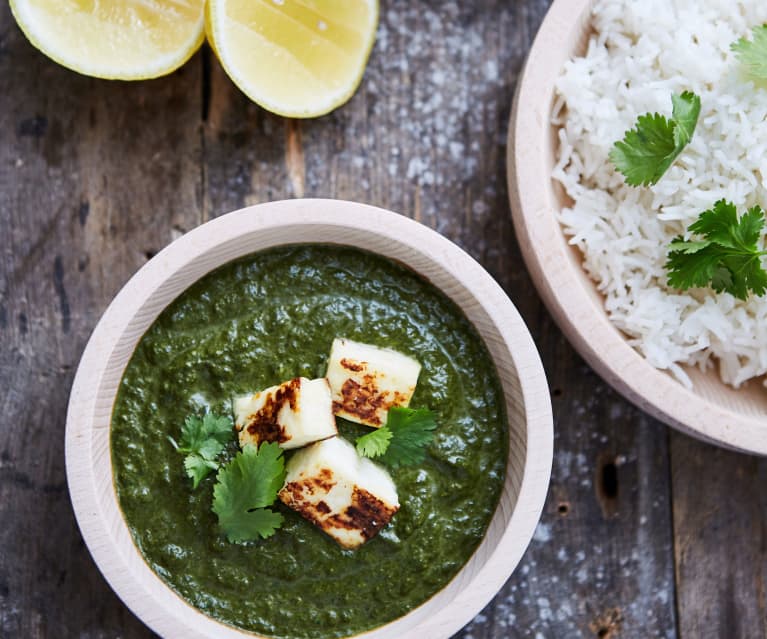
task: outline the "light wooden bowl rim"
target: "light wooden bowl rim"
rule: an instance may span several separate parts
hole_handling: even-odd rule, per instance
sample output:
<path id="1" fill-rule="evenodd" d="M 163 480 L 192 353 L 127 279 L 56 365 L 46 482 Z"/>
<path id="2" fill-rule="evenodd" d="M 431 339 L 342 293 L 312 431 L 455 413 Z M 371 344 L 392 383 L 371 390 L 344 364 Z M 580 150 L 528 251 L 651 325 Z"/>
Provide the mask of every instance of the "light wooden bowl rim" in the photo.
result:
<path id="1" fill-rule="evenodd" d="M 733 391 L 720 382 L 714 368 L 705 373 L 687 368 L 703 391 L 689 390 L 669 375 L 656 369 L 628 344 L 624 335 L 610 323 L 596 289 L 574 256 L 575 249 L 568 245 L 555 214 L 561 205 L 551 175 L 554 139 L 550 122 L 555 79 L 561 74 L 564 63 L 584 42 L 590 30 L 590 10 L 594 0 L 555 0 L 545 18 L 533 44 L 518 83 L 510 119 L 507 152 L 507 176 L 513 221 L 523 256 L 534 283 L 555 320 L 578 352 L 609 384 L 644 411 L 667 424 L 699 439 L 744 452 L 767 455 L 767 416 L 761 394 L 767 392 L 753 382 L 747 391 Z M 721 398 L 718 402 L 710 399 L 714 394 Z M 749 409 L 738 410 L 738 404 Z"/>
<path id="2" fill-rule="evenodd" d="M 66 426 L 66 466 L 70 494 L 80 530 L 96 563 L 115 592 L 136 615 L 161 636 L 188 639 L 258 637 L 215 621 L 181 599 L 151 570 L 135 547 L 118 505 L 112 479 L 109 440 L 111 410 L 122 373 L 141 335 L 168 303 L 193 282 L 220 264 L 270 246 L 306 242 L 353 244 L 370 250 L 366 242 L 378 244 L 377 254 L 409 258 L 439 278 L 457 282 L 453 290 L 442 289 L 449 297 L 459 294 L 470 300 L 464 311 L 481 318 L 493 341 L 483 336 L 499 367 L 507 404 L 524 408 L 525 429 L 510 427 L 511 442 L 527 441 L 508 454 L 523 459 L 523 468 L 507 466 L 507 476 L 501 500 L 481 545 L 455 578 L 439 593 L 403 617 L 357 637 L 368 639 L 446 639 L 466 624 L 490 601 L 514 570 L 534 533 L 546 497 L 553 455 L 553 426 L 548 388 L 541 362 L 527 328 L 508 297 L 487 272 L 465 252 L 433 230 L 396 213 L 361 204 L 335 200 L 288 200 L 252 206 L 217 218 L 180 237 L 141 268 L 116 296 L 93 331 L 78 368 L 71 393 Z M 510 375 L 519 376 L 512 399 Z M 518 487 L 516 502 L 509 496 Z"/>

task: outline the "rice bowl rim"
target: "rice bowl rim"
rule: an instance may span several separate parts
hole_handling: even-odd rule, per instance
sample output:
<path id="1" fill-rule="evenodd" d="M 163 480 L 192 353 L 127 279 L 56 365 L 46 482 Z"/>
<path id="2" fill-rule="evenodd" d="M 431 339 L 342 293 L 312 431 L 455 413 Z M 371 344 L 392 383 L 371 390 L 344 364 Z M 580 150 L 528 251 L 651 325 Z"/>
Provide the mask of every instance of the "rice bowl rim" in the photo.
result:
<path id="1" fill-rule="evenodd" d="M 655 368 L 627 342 L 626 336 L 608 319 L 601 296 L 581 265 L 578 250 L 568 244 L 556 215 L 566 200 L 564 193 L 552 179 L 557 139 L 551 121 L 555 82 L 567 60 L 584 49 L 590 33 L 590 11 L 594 0 L 555 0 L 540 27 L 518 81 L 510 119 L 507 150 L 507 176 L 512 217 L 522 255 L 536 287 L 549 311 L 576 350 L 600 376 L 627 399 L 652 416 L 677 429 L 704 441 L 735 450 L 767 456 L 767 391 L 756 381 L 736 392 L 722 384 L 714 367 L 703 373 L 686 366 L 698 389 L 689 390 L 667 373 Z"/>

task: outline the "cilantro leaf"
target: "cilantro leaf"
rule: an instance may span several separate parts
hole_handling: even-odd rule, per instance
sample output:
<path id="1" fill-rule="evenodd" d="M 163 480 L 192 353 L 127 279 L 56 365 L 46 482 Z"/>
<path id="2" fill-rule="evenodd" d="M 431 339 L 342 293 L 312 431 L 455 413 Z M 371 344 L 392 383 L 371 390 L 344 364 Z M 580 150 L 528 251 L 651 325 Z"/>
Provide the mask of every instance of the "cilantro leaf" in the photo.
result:
<path id="1" fill-rule="evenodd" d="M 193 488 L 197 488 L 199 482 L 213 470 L 218 469 L 218 463 L 214 461 L 206 459 L 199 455 L 195 454 L 188 454 L 184 461 L 184 466 L 187 474 L 193 481 Z"/>
<path id="2" fill-rule="evenodd" d="M 609 157 L 618 170 L 624 175 L 627 184 L 634 186 L 656 184 L 691 140 L 697 123 L 701 107 L 700 97 L 687 90 L 680 95 L 672 94 L 673 107 L 671 120 L 657 113 L 640 115 L 637 120 L 636 128 L 628 130 L 622 140 L 616 142 L 610 152 Z"/>
<path id="3" fill-rule="evenodd" d="M 745 38 L 741 38 L 735 42 L 731 44 L 730 48 L 736 55 L 741 64 L 747 68 L 749 75 L 757 79 L 767 80 L 767 24 L 755 27 L 752 29 L 753 39 L 749 41 Z"/>
<path id="4" fill-rule="evenodd" d="M 266 508 L 240 512 L 236 517 L 231 517 L 224 522 L 220 519 L 221 526 L 226 533 L 228 541 L 235 543 L 257 540 L 259 538 L 267 538 L 273 535 L 281 526 L 284 520 L 282 514 Z"/>
<path id="5" fill-rule="evenodd" d="M 218 516 L 219 524 L 230 542 L 243 542 L 271 536 L 281 526 L 283 519 L 281 515 L 266 508 L 274 503 L 286 477 L 283 453 L 277 443 L 263 443 L 260 447 L 248 444 L 225 466 L 219 470 L 213 492 L 213 512 Z"/>
<path id="6" fill-rule="evenodd" d="M 762 266 L 761 259 L 767 252 L 759 250 L 758 243 L 765 224 L 765 214 L 759 206 L 754 206 L 738 219 L 735 205 L 724 200 L 718 200 L 712 209 L 702 212 L 694 223 L 689 226 L 688 231 L 702 235 L 704 240 L 686 241 L 679 236 L 669 246 L 670 251 L 666 265 L 669 285 L 684 290 L 695 287 L 711 286 L 716 292 L 728 292 L 737 298 L 745 300 L 751 292 L 759 297 L 767 292 L 767 273 Z"/>
<path id="7" fill-rule="evenodd" d="M 675 125 L 674 130 L 674 140 L 676 152 L 675 158 L 691 140 L 695 130 L 701 107 L 701 102 L 699 97 L 695 94 L 689 91 L 685 91 L 680 95 L 672 94 L 672 121 Z M 673 160 L 669 161 L 669 167 Z"/>
<path id="8" fill-rule="evenodd" d="M 227 417 L 217 416 L 208 412 L 204 417 L 192 416 L 187 417 L 182 428 L 180 443 L 176 443 L 172 437 L 168 438 L 176 450 L 182 453 L 187 453 L 184 464 L 187 475 L 193 480 L 193 488 L 197 488 L 201 480 L 218 467 L 216 459 L 232 436 L 233 431 L 231 420 Z"/>
<path id="9" fill-rule="evenodd" d="M 206 413 L 202 419 L 196 416 L 187 417 L 184 424 L 178 449 L 181 452 L 200 453 L 202 449 L 212 450 L 213 442 L 219 443 L 222 449 L 231 436 L 232 432 L 232 425 L 229 418 L 217 416 L 211 413 Z"/>
<path id="10" fill-rule="evenodd" d="M 359 455 L 371 458 L 377 457 L 383 455 L 387 450 L 390 444 L 393 434 L 387 426 L 383 426 L 358 438 L 356 442 L 356 449 Z"/>
<path id="11" fill-rule="evenodd" d="M 364 435 L 357 439 L 356 448 L 359 455 L 371 458 L 381 457 L 381 461 L 394 468 L 404 465 L 410 465 L 419 463 L 424 459 L 426 446 L 433 440 L 433 432 L 437 427 L 433 414 L 429 409 L 414 409 L 402 407 L 394 407 L 389 410 L 386 425 Z"/>
<path id="12" fill-rule="evenodd" d="M 626 132 L 623 140 L 616 142 L 609 155 L 610 159 L 616 167 L 625 177 L 627 184 L 634 186 L 655 184 L 665 171 L 664 166 L 668 158 L 672 156 L 675 148 L 674 139 L 674 128 L 672 123 L 664 117 L 657 113 L 640 115 L 637 121 L 636 128 Z"/>
<path id="13" fill-rule="evenodd" d="M 420 463 L 424 459 L 426 446 L 431 443 L 437 425 L 432 412 L 427 409 L 413 409 L 401 407 L 394 407 L 389 410 L 386 427 L 391 431 L 392 437 L 388 447 L 382 458 L 383 463 L 395 468 L 402 465 L 411 465 Z"/>
<path id="14" fill-rule="evenodd" d="M 721 267 L 719 263 L 719 250 L 708 241 L 700 242 L 683 242 L 680 238 L 669 245 L 670 250 L 666 267 L 668 271 L 668 282 L 670 286 L 684 290 L 694 287 L 707 287 L 715 278 L 719 279 L 718 271 Z"/>
<path id="15" fill-rule="evenodd" d="M 704 211 L 694 223 L 689 227 L 689 231 L 704 235 L 708 241 L 717 243 L 728 248 L 748 250 L 755 249 L 764 225 L 764 214 L 757 205 L 748 211 L 738 220 L 736 208 L 733 204 L 723 200 L 718 200 L 715 204 L 713 209 Z"/>

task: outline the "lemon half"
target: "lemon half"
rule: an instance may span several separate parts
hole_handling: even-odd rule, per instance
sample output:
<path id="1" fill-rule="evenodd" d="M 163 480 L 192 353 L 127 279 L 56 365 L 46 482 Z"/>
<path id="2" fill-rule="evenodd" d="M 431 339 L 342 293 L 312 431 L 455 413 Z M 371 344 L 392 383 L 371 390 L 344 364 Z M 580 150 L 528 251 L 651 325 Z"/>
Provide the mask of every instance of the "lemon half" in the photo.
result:
<path id="1" fill-rule="evenodd" d="M 213 47 L 226 72 L 238 87 L 252 100 L 268 110 L 283 116 L 304 118 L 320 116 L 338 107 L 350 98 L 360 83 L 375 37 L 378 20 L 378 0 L 209 0 L 207 32 Z"/>
<path id="2" fill-rule="evenodd" d="M 187 61 L 200 46 L 204 38 L 204 0 L 11 0 L 10 5 L 16 21 L 32 44 L 58 63 L 83 74 L 102 78 L 127 80 L 151 78 L 169 73 Z"/>

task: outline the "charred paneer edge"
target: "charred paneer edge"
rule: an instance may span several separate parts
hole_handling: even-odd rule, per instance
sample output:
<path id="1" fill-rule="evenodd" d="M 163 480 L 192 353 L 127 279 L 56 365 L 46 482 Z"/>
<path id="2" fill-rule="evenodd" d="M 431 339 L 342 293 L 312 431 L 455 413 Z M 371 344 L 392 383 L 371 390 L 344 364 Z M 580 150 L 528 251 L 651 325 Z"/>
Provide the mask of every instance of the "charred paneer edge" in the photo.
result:
<path id="1" fill-rule="evenodd" d="M 336 415 L 357 423 L 377 428 L 385 424 L 389 408 L 396 406 L 408 407 L 415 389 L 422 365 L 414 359 L 391 349 L 365 344 L 342 338 L 336 338 L 332 345 L 326 374 L 332 393 L 333 411 Z"/>
<path id="2" fill-rule="evenodd" d="M 360 546 L 373 537 L 388 523 L 400 507 L 396 487 L 389 473 L 382 467 L 365 458 L 359 457 L 353 446 L 341 437 L 335 437 L 314 444 L 295 453 L 288 463 L 286 480 L 279 494 L 281 501 L 324 531 L 343 547 L 352 549 Z"/>
<path id="3" fill-rule="evenodd" d="M 284 449 L 297 448 L 336 435 L 337 431 L 332 411 L 332 398 L 327 380 L 323 378 L 311 380 L 301 377 L 296 377 L 279 385 L 270 387 L 254 394 L 234 399 L 235 426 L 239 433 L 239 445 L 252 444 L 258 445 L 263 442 L 276 442 Z"/>

